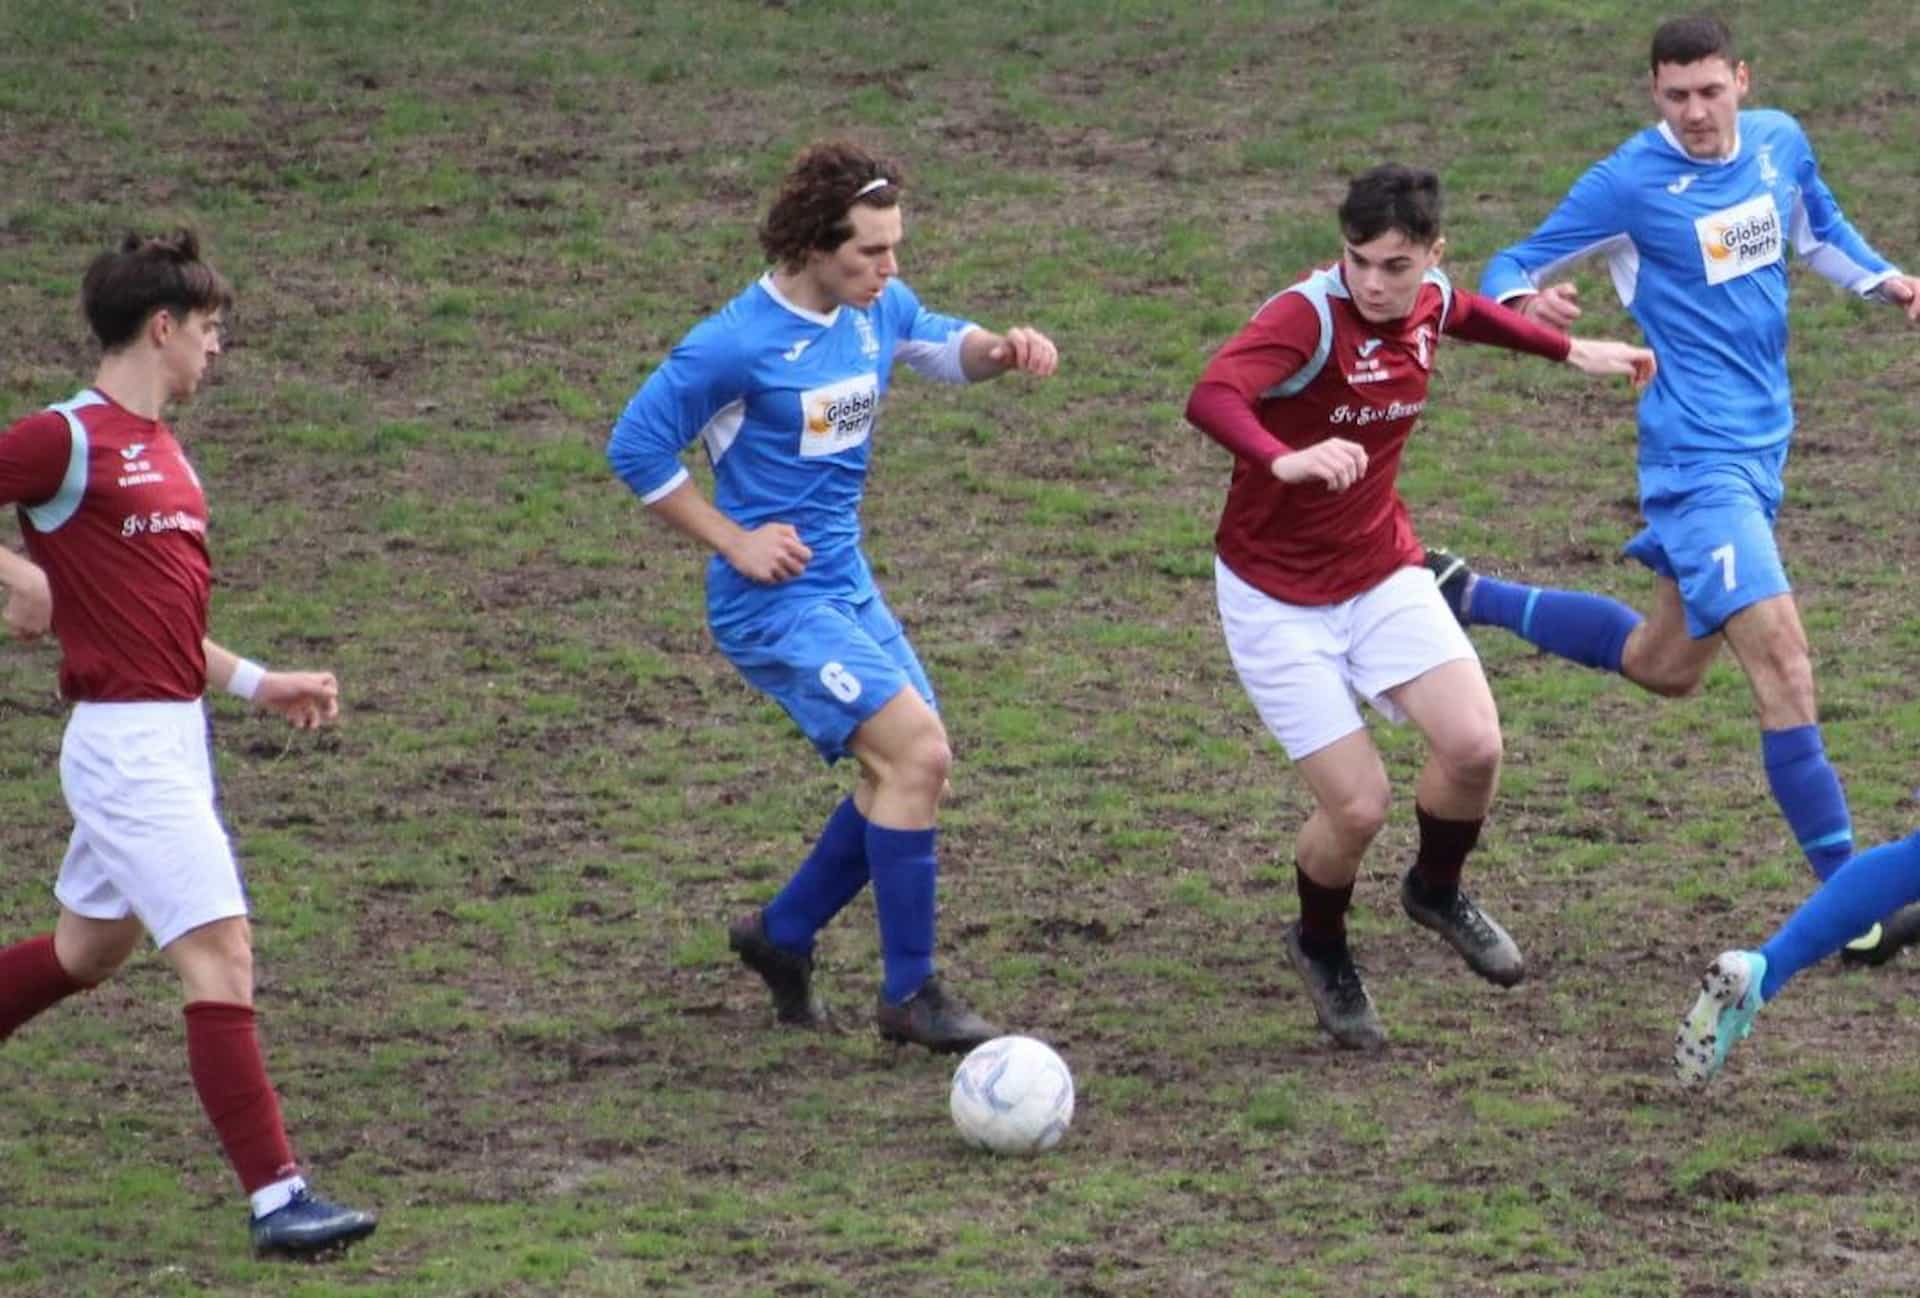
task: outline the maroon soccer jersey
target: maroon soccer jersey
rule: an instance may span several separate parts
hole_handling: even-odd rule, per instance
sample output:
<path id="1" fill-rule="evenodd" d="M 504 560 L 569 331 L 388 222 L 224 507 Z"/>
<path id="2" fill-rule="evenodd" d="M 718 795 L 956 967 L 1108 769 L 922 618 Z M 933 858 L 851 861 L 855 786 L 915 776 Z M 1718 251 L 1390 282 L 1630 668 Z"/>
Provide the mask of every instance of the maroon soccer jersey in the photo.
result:
<path id="1" fill-rule="evenodd" d="M 210 585 L 205 499 L 197 478 L 165 423 L 136 416 L 92 389 L 0 432 L 0 503 L 17 503 L 29 555 L 46 573 L 52 597 L 52 628 L 62 648 L 60 690 L 68 700 L 116 702 L 199 699 L 207 676 L 204 649 Z"/>
<path id="2" fill-rule="evenodd" d="M 1280 443 L 1249 459 L 1247 440 L 1227 436 L 1216 420 L 1202 419 L 1199 426 L 1237 451 L 1229 493 L 1215 537 L 1219 556 L 1233 572 L 1254 587 L 1288 604 L 1314 606 L 1341 602 L 1376 586 L 1401 567 L 1422 563 L 1423 553 L 1395 484 L 1403 448 L 1425 402 L 1439 336 L 1445 333 L 1565 360 L 1569 339 L 1470 292 L 1454 290 L 1441 272 L 1430 270 L 1408 316 L 1375 325 L 1353 306 L 1337 265 L 1313 273 L 1270 299 L 1210 361 L 1199 385 L 1220 384 L 1247 404 L 1266 433 Z M 1368 453 L 1367 472 L 1343 493 L 1316 482 L 1286 484 L 1273 477 L 1267 454 L 1303 450 L 1333 436 L 1356 442 Z"/>

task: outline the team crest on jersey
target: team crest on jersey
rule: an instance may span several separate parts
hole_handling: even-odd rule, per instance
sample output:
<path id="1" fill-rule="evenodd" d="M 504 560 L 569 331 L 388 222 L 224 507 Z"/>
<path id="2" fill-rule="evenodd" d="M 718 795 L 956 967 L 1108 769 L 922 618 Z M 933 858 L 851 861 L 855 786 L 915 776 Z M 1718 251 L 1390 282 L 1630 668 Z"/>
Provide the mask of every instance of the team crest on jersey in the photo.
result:
<path id="1" fill-rule="evenodd" d="M 1422 370 L 1431 370 L 1433 331 L 1431 327 L 1423 324 L 1416 329 L 1414 336 L 1417 363 Z"/>
<path id="2" fill-rule="evenodd" d="M 864 313 L 856 312 L 852 317 L 854 326 L 863 356 L 873 357 L 879 354 L 880 348 L 877 336 L 870 321 Z"/>
<path id="3" fill-rule="evenodd" d="M 1697 219 L 1695 225 L 1701 248 L 1706 279 L 1710 285 L 1720 284 L 1781 261 L 1784 249 L 1783 228 L 1771 194 L 1762 194 L 1744 202 Z"/>
<path id="4" fill-rule="evenodd" d="M 800 395 L 804 424 L 800 441 L 800 455 L 804 458 L 834 455 L 866 442 L 870 436 L 878 406 L 878 375 L 869 371 L 822 387 L 803 391 Z"/>

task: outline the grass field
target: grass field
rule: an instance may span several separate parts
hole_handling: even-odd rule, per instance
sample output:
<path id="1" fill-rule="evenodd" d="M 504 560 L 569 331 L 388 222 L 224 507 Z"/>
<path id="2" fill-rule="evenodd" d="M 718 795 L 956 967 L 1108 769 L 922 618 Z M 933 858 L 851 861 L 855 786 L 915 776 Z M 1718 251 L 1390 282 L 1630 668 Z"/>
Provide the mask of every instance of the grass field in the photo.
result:
<path id="1" fill-rule="evenodd" d="M 1913 970 L 1810 972 L 1703 1097 L 1667 1078 L 1670 1031 L 1713 953 L 1760 937 L 1809 884 L 1767 792 L 1744 682 L 1728 662 L 1680 703 L 1480 638 L 1508 732 L 1508 767 L 1473 885 L 1528 951 L 1534 976 L 1510 994 L 1482 985 L 1397 914 L 1413 816 L 1404 791 L 1357 889 L 1357 942 L 1394 1045 L 1357 1059 L 1327 1045 L 1278 949 L 1305 795 L 1233 681 L 1213 613 L 1209 543 L 1228 464 L 1178 413 L 1205 357 L 1265 296 L 1338 249 L 1329 214 L 1350 173 L 1388 157 L 1436 167 L 1450 188 L 1450 265 L 1466 284 L 1591 162 L 1649 119 L 1642 52 L 1662 9 L 1622 0 L 961 4 L 816 0 L 381 4 L 362 0 L 0 2 L 0 416 L 11 419 L 80 386 L 94 361 L 73 299 L 84 262 L 128 225 L 197 224 L 242 297 L 216 383 L 174 421 L 210 489 L 217 639 L 268 663 L 336 670 L 347 715 L 316 738 L 214 703 L 225 804 L 255 899 L 264 1037 L 296 1143 L 322 1189 L 384 1213 L 375 1238 L 325 1267 L 260 1265 L 245 1253 L 242 1204 L 187 1084 L 175 984 L 154 956 L 0 1048 L 0 1294 L 11 1295 L 1520 1295 L 1871 1295 L 1909 1292 L 1920 1257 L 1920 1079 Z M 936 680 L 959 760 L 943 832 L 942 966 L 995 1019 L 1056 1042 L 1078 1074 L 1080 1116 L 1057 1154 L 1008 1162 L 964 1151 L 945 1118 L 949 1061 L 883 1047 L 864 1027 L 879 967 L 861 907 L 824 938 L 822 987 L 853 1027 L 838 1036 L 769 1031 L 762 990 L 726 953 L 722 921 L 772 894 L 846 786 L 710 648 L 700 606 L 700 556 L 653 523 L 603 466 L 607 427 L 674 339 L 759 271 L 751 229 L 793 151 L 837 131 L 907 163 L 907 278 L 933 307 L 1048 330 L 1064 353 L 1060 378 L 951 391 L 903 378 L 884 411 L 866 519 L 874 564 Z M 1801 422 L 1781 535 L 1815 647 L 1828 738 L 1866 843 L 1919 825 L 1920 349 L 1898 319 L 1796 271 L 1795 368 Z M 1539 363 L 1452 347 L 1401 481 L 1424 536 L 1526 577 L 1645 598 L 1647 578 L 1615 556 L 1635 525 L 1630 398 Z M 1912 191 L 1920 37 L 1907 0 L 1806 5 L 1730 4 L 1754 65 L 1755 101 L 1800 114 L 1852 219 L 1890 256 L 1920 264 Z M 52 649 L 0 653 L 0 941 L 44 931 L 65 831 Z M 1631 329 L 1592 265 L 1580 275 L 1591 333 Z M 1405 732 L 1376 732 L 1403 791 L 1419 757 Z"/>

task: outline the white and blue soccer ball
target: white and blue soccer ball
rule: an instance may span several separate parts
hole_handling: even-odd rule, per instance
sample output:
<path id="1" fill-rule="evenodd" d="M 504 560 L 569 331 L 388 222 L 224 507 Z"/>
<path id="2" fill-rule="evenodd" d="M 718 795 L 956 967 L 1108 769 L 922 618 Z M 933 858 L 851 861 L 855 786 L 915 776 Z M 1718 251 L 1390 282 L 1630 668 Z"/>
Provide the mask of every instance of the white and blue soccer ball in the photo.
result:
<path id="1" fill-rule="evenodd" d="M 1012 1035 L 989 1040 L 972 1050 L 955 1070 L 950 1096 L 950 1108 L 955 1125 L 966 1143 L 1001 1154 L 1042 1152 L 1058 1144 L 1070 1124 L 1074 1108 L 1074 1083 L 1067 1065 L 1051 1047 L 1031 1037 Z"/>

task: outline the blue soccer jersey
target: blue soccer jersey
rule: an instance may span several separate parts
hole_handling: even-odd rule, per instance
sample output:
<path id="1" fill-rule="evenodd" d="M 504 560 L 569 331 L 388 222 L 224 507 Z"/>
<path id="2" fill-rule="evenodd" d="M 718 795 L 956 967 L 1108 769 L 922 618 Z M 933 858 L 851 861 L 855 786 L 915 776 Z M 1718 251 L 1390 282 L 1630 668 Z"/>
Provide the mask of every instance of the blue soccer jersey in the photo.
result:
<path id="1" fill-rule="evenodd" d="M 961 382 L 960 342 L 972 323 L 927 311 L 906 284 L 893 280 L 870 308 L 842 304 L 822 315 L 782 298 L 768 274 L 692 330 L 635 394 L 613 429 L 607 456 L 615 472 L 648 504 L 675 490 L 688 476 L 678 455 L 699 439 L 714 469 L 716 507 L 744 529 L 775 521 L 792 524 L 813 554 L 802 575 L 783 583 L 756 585 L 716 555 L 707 570 L 709 615 L 716 625 L 755 615 L 778 601 L 827 598 L 861 601 L 875 590 L 860 548 L 859 507 L 864 493 L 876 416 L 896 360 L 937 381 Z"/>
<path id="2" fill-rule="evenodd" d="M 1642 464 L 1670 465 L 1781 449 L 1794 422 L 1787 372 L 1787 242 L 1819 274 L 1864 297 L 1897 272 L 1850 225 L 1821 178 L 1811 146 L 1796 120 L 1781 111 L 1740 111 L 1737 144 L 1729 159 L 1702 160 L 1688 155 L 1664 123 L 1641 131 L 1582 176 L 1556 210 L 1526 240 L 1492 258 L 1480 282 L 1482 293 L 1503 300 L 1534 291 L 1576 259 L 1595 253 L 1605 255 L 1616 291 L 1658 356 L 1658 375 L 1638 407 L 1640 457 Z"/>

